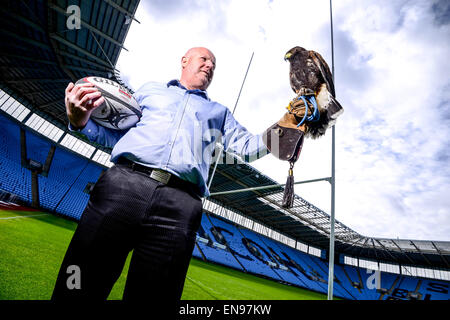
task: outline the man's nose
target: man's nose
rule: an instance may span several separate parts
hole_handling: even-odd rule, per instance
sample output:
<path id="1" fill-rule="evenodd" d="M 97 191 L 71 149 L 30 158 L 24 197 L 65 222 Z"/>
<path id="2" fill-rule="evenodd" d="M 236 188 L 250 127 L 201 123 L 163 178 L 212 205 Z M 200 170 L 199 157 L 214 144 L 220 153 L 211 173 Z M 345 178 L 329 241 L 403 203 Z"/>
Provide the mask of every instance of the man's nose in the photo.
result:
<path id="1" fill-rule="evenodd" d="M 205 65 L 208 69 L 212 69 L 213 68 L 213 64 L 210 60 L 206 60 L 208 61 L 205 61 Z"/>

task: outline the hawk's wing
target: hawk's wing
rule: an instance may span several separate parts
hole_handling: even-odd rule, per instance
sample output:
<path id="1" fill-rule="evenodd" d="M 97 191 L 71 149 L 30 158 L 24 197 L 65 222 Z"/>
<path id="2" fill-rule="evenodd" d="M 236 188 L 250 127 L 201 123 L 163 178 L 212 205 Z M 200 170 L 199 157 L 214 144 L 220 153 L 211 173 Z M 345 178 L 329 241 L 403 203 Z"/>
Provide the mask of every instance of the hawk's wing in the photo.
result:
<path id="1" fill-rule="evenodd" d="M 320 54 L 314 51 L 310 51 L 310 54 L 313 61 L 320 71 L 325 82 L 327 86 L 328 91 L 332 94 L 333 98 L 335 95 L 335 91 L 333 79 L 332 74 L 326 62 Z"/>

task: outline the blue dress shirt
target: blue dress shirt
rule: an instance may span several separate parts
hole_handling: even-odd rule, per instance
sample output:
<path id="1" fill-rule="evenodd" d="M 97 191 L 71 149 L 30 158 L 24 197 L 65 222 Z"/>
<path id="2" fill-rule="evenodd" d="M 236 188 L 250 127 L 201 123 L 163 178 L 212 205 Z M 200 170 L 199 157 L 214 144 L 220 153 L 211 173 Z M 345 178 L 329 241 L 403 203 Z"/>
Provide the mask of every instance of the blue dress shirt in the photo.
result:
<path id="1" fill-rule="evenodd" d="M 90 119 L 86 125 L 80 132 L 87 136 L 88 140 L 113 148 L 110 161 L 115 162 L 119 157 L 123 156 L 131 160 L 150 167 L 162 169 L 171 173 L 198 186 L 203 196 L 208 196 L 207 184 L 209 169 L 212 162 L 212 154 L 218 141 L 222 143 L 225 149 L 233 151 L 247 161 L 253 161 L 268 153 L 260 135 L 253 135 L 237 122 L 227 107 L 210 100 L 206 92 L 201 90 L 188 90 L 180 84 L 179 80 L 173 80 L 167 83 L 148 82 L 135 92 L 134 96 L 142 110 L 142 117 L 135 127 L 123 131 L 110 129 L 100 126 Z"/>

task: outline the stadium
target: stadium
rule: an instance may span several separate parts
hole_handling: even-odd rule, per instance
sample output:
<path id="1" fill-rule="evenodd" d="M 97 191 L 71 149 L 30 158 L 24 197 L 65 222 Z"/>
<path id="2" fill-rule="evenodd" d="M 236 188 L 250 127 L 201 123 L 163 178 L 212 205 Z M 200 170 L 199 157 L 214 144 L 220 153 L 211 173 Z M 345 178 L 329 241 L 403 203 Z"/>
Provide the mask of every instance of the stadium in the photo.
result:
<path id="1" fill-rule="evenodd" d="M 1 10 L 1 36 L 0 115 L 1 129 L 0 176 L 0 300 L 46 300 L 50 298 L 60 264 L 76 226 L 89 199 L 89 194 L 101 173 L 113 165 L 109 160 L 111 150 L 90 142 L 82 136 L 69 131 L 64 102 L 64 93 L 67 83 L 93 74 L 124 84 L 115 66 L 121 51 L 131 23 L 140 23 L 134 15 L 139 4 L 137 0 L 107 0 L 79 1 L 82 18 L 78 32 L 67 32 L 70 0 L 35 1 L 10 1 Z M 229 152 L 223 156 L 226 160 L 209 170 L 215 175 L 210 188 L 211 196 L 203 201 L 203 215 L 183 293 L 182 300 L 326 300 L 329 287 L 330 234 L 333 226 L 333 298 L 347 300 L 448 300 L 450 296 L 450 242 L 366 237 L 347 227 L 296 193 L 293 208 L 286 209 L 281 206 L 283 186 Z M 129 260 L 108 299 L 121 300 Z"/>

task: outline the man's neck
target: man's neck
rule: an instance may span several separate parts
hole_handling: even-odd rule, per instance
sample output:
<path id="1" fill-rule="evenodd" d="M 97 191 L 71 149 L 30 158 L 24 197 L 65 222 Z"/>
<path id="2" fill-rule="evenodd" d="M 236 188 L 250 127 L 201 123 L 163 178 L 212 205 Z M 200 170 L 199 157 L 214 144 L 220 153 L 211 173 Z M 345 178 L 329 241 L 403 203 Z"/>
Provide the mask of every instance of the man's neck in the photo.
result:
<path id="1" fill-rule="evenodd" d="M 187 82 L 182 79 L 179 80 L 179 81 L 182 86 L 188 90 L 199 90 L 206 91 L 206 88 L 195 87 L 191 85 L 187 84 L 189 83 Z"/>

